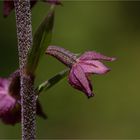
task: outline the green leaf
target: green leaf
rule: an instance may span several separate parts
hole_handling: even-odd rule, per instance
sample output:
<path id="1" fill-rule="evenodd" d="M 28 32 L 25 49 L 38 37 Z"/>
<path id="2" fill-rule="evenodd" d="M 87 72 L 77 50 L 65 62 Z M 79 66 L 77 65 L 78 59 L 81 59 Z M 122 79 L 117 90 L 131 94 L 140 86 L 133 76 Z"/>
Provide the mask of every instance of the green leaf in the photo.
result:
<path id="1" fill-rule="evenodd" d="M 52 37 L 52 33 L 54 21 L 54 6 L 55 5 L 51 6 L 46 17 L 45 18 L 39 26 L 36 31 L 33 38 L 33 45 L 30 51 L 29 52 L 27 61 L 26 72 L 29 74 L 33 74 L 33 76 L 38 65 L 38 61 L 39 63 L 40 58 L 45 51 L 46 48 L 50 45 Z"/>
<path id="2" fill-rule="evenodd" d="M 48 80 L 39 85 L 36 89 L 36 93 L 38 94 L 45 90 L 47 90 L 52 87 L 65 77 L 68 73 L 69 69 L 66 69 L 62 71 L 57 74 Z"/>

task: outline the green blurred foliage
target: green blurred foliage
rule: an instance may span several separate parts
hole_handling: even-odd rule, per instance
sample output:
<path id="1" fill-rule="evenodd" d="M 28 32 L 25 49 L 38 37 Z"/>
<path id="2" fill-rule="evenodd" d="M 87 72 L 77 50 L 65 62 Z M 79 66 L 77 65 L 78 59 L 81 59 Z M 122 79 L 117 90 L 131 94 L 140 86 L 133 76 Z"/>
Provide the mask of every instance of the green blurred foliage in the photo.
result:
<path id="1" fill-rule="evenodd" d="M 37 138 L 44 138 L 90 138 L 129 138 L 131 139 L 140 138 L 140 109 L 139 111 L 140 103 L 140 90 L 139 86 L 140 80 L 139 78 L 140 74 L 140 38 L 140 2 L 120 2 L 122 1 L 114 2 L 97 1 L 85 2 L 63 2 L 63 6 L 58 6 L 56 10 L 55 25 L 52 44 L 61 46 L 77 53 L 83 52 L 87 50 L 95 50 L 109 56 L 113 56 L 117 57 L 117 61 L 110 63 L 105 63 L 111 67 L 112 71 L 106 75 L 102 76 L 94 75 L 92 77 L 94 90 L 96 96 L 88 100 L 85 95 L 69 86 L 66 78 L 56 85 L 56 86 L 41 94 L 40 98 L 43 107 L 48 116 L 48 120 L 42 120 L 41 118 L 37 118 Z M 16 35 L 14 10 L 9 17 L 5 18 L 4 19 L 1 13 L 0 20 L 0 43 L 1 41 L 0 50 L 0 75 L 6 77 L 18 67 L 18 59 Z M 36 85 L 47 79 L 64 68 L 65 66 L 53 58 L 44 55 L 37 70 L 37 74 Z M 47 12 L 48 8 L 46 4 L 39 2 L 32 10 L 33 33 Z M 10 126 L 0 123 L 0 138 L 20 138 L 20 125 Z M 0 9 L 2 9 L 2 2 L 0 2 Z"/>

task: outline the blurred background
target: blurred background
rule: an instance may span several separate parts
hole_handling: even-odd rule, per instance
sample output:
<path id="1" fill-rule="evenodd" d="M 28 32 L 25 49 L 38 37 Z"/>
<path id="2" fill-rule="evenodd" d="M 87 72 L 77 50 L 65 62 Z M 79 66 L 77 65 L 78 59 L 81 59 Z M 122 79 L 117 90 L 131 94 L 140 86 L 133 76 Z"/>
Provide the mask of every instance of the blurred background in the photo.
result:
<path id="1" fill-rule="evenodd" d="M 88 99 L 83 93 L 72 88 L 67 82 L 66 78 L 46 92 L 43 92 L 40 98 L 44 111 L 47 113 L 49 119 L 45 120 L 37 117 L 37 138 L 56 138 L 63 139 L 74 138 L 85 139 L 89 138 L 93 139 L 98 138 L 129 138 L 133 139 L 140 138 L 140 78 L 140 2 L 124 2 L 120 1 L 116 2 L 97 2 L 99 1 L 83 2 L 78 1 L 76 2 L 63 2 L 63 6 L 57 6 L 52 44 L 64 47 L 75 53 L 80 53 L 89 50 L 95 50 L 109 56 L 113 56 L 117 57 L 117 61 L 108 63 L 105 64 L 112 68 L 111 72 L 103 76 L 92 76 L 92 81 L 95 93 L 95 97 Z M 18 68 L 18 60 L 17 45 L 14 10 L 7 18 L 3 18 L 2 11 L 2 2 L 0 2 L 0 7 L 1 11 L 0 18 L 0 77 L 6 77 Z M 37 72 L 36 86 L 37 85 L 65 68 L 65 66 L 52 57 L 44 55 L 41 60 Z M 33 32 L 46 14 L 48 9 L 48 4 L 39 2 L 32 10 Z M 0 138 L 20 138 L 20 123 L 14 126 L 10 126 L 0 123 Z"/>

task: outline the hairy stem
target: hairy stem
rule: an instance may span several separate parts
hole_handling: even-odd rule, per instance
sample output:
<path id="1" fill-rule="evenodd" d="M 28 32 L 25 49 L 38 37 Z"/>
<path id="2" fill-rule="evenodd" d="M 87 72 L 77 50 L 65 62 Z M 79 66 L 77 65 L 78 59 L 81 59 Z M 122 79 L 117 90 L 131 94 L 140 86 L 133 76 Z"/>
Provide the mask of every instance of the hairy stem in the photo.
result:
<path id="1" fill-rule="evenodd" d="M 30 0 L 14 0 L 15 9 L 16 19 L 17 34 L 18 44 L 19 59 L 20 71 L 20 86 L 21 104 L 21 114 L 22 132 L 22 140 L 31 140 L 35 139 L 35 128 L 36 122 L 35 124 L 36 112 L 36 96 L 34 90 L 34 77 L 30 75 L 27 75 L 24 70 L 27 62 L 27 55 L 29 50 L 32 45 L 32 34 L 31 17 L 30 4 Z"/>

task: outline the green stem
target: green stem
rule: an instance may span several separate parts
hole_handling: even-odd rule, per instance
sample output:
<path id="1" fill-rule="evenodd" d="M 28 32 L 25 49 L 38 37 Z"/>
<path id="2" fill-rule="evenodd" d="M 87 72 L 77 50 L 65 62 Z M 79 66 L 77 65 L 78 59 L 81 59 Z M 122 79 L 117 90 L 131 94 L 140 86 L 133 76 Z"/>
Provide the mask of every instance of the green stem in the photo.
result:
<path id="1" fill-rule="evenodd" d="M 32 32 L 31 17 L 30 4 L 30 0 L 14 0 L 15 9 L 16 21 L 17 34 L 18 44 L 19 59 L 20 71 L 20 86 L 21 104 L 21 117 L 22 135 L 22 140 L 34 140 L 36 136 L 36 131 L 35 133 L 36 127 L 36 95 L 34 91 L 34 78 L 31 76 L 26 74 L 25 71 L 25 67 L 27 63 L 27 57 L 29 50 L 32 46 Z"/>

